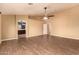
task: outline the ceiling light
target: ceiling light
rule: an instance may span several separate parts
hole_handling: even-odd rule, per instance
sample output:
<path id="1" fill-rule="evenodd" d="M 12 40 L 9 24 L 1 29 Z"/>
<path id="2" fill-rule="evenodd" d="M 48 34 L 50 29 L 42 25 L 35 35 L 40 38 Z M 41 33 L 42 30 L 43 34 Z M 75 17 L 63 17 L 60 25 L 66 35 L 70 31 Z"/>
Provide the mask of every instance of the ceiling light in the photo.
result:
<path id="1" fill-rule="evenodd" d="M 46 20 L 49 18 L 45 16 L 43 19 Z"/>

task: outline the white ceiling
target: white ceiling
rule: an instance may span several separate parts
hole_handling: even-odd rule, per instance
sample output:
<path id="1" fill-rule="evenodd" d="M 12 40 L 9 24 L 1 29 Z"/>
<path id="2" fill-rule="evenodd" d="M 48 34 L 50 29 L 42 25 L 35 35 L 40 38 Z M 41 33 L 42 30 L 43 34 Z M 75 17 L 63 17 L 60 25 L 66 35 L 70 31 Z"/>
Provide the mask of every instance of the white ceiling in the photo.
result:
<path id="1" fill-rule="evenodd" d="M 67 3 L 62 3 L 64 4 L 60 3 L 33 3 L 33 5 L 28 5 L 28 3 L 0 3 L 0 12 L 1 10 L 2 14 L 4 14 L 7 15 L 5 14 L 12 15 L 44 15 L 44 7 L 48 7 L 47 12 L 48 14 L 52 13 L 53 15 L 53 13 L 61 11 L 66 9 L 71 8 L 75 6 L 79 5 L 78 3 L 74 4 L 69 3 L 71 4 Z"/>

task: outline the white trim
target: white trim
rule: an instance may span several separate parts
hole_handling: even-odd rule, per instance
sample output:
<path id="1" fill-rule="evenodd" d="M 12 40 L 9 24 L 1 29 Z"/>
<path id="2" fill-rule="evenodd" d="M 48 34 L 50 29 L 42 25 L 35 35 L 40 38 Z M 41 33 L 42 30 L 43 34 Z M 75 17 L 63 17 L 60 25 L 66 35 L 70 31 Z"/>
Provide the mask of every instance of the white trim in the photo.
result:
<path id="1" fill-rule="evenodd" d="M 27 38 L 34 37 L 41 36 L 42 34 L 38 35 L 32 36 L 25 37 Z M 45 35 L 45 34 L 44 33 L 44 35 Z M 47 35 L 47 34 L 46 33 L 46 35 Z"/>
<path id="2" fill-rule="evenodd" d="M 6 39 L 2 39 L 1 41 L 13 40 L 17 39 L 19 38 L 10 38 Z"/>
<path id="3" fill-rule="evenodd" d="M 57 35 L 49 35 L 52 36 L 57 36 L 63 38 L 72 39 L 79 40 L 79 38 L 68 37 Z"/>

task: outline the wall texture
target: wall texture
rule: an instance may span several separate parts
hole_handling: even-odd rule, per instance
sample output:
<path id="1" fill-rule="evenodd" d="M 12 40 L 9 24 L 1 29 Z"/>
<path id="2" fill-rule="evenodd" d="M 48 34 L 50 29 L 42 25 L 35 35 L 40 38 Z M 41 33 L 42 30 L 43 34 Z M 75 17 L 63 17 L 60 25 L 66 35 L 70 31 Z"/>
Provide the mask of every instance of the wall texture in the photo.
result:
<path id="1" fill-rule="evenodd" d="M 17 38 L 16 35 L 16 20 L 14 15 L 2 15 L 2 28 L 0 29 L 2 29 L 1 33 L 2 31 L 2 40 L 6 39 L 10 39 Z"/>
<path id="2" fill-rule="evenodd" d="M 51 35 L 53 35 L 67 38 L 79 39 L 79 6 L 78 6 L 74 8 L 73 8 L 60 12 L 56 14 L 54 18 L 51 19 L 50 25 L 50 29 Z"/>
<path id="3" fill-rule="evenodd" d="M 0 15 L 0 44 L 1 42 L 1 13 Z"/>

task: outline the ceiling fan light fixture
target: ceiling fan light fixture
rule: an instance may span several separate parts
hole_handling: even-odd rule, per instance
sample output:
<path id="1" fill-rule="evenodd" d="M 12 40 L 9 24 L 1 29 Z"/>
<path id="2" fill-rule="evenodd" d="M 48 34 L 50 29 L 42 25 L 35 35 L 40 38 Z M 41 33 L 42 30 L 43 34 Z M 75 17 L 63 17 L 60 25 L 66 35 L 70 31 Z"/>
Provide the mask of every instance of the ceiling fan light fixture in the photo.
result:
<path id="1" fill-rule="evenodd" d="M 47 7 L 44 7 L 45 11 L 45 16 L 44 14 L 43 20 L 47 21 L 48 19 L 46 11 Z"/>
<path id="2" fill-rule="evenodd" d="M 45 16 L 43 19 L 44 20 L 48 20 L 48 17 Z"/>

